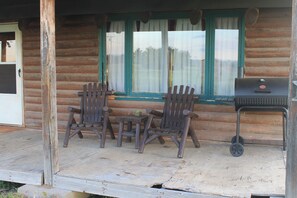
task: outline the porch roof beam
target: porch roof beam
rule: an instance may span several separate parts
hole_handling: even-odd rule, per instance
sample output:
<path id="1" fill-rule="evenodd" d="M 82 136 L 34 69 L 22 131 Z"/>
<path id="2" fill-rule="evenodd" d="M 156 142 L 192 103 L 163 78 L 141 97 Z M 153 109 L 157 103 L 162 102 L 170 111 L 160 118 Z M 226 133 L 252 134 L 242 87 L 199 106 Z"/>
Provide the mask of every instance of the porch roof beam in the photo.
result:
<path id="1" fill-rule="evenodd" d="M 165 11 L 186 11 L 196 9 L 224 9 L 247 8 L 255 7 L 260 8 L 284 8 L 292 6 L 292 0 L 219 0 L 221 1 L 213 0 L 190 0 L 186 1 L 174 0 L 161 0 L 163 1 L 155 0 L 125 0 L 127 1 L 119 0 L 104 1 L 94 0 L 61 0 L 56 3 L 56 16 L 65 15 L 77 15 L 92 14 L 115 13 L 122 13 L 139 12 L 150 11 L 154 12 Z M 15 19 L 39 17 L 39 6 L 37 0 L 27 0 L 25 4 L 23 0 L 14 0 L 14 4 L 8 3 L 11 1 L 4 1 L 0 3 L 0 20 L 7 19 Z"/>

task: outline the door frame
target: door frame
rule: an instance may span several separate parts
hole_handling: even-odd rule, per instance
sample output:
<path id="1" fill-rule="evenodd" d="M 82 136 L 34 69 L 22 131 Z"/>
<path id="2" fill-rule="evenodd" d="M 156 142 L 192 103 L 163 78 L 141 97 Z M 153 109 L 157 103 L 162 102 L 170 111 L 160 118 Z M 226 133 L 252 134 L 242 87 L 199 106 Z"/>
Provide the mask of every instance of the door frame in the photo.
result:
<path id="1" fill-rule="evenodd" d="M 11 23 L 0 23 L 0 33 L 5 32 L 15 32 L 16 48 L 16 63 L 15 61 L 16 67 L 16 71 L 17 73 L 18 69 L 21 69 L 21 73 L 19 74 L 22 76 L 16 78 L 17 94 L 20 98 L 21 118 L 21 122 L 22 123 L 18 124 L 1 123 L 1 125 L 20 126 L 24 126 L 24 99 L 23 76 L 24 72 L 23 71 L 23 62 L 22 43 L 22 34 L 21 30 L 20 30 L 17 22 L 13 22 Z"/>

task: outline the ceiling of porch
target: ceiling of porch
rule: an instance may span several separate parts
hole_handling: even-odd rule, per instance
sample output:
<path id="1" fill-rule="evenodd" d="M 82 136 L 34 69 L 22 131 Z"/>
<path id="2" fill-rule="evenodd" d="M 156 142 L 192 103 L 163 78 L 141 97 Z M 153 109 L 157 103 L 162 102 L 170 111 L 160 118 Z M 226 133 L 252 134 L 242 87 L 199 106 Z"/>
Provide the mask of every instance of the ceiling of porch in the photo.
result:
<path id="1" fill-rule="evenodd" d="M 250 8 L 255 7 L 259 8 L 266 7 L 264 8 L 283 7 L 291 7 L 292 3 L 292 0 L 219 0 L 221 1 L 213 0 L 142 0 L 112 0 L 108 1 L 98 0 L 56 0 L 56 15 L 69 15 L 96 14 L 119 13 L 144 12 L 148 11 L 152 12 L 167 11 L 182 11 L 198 9 L 222 9 L 245 8 Z M 39 0 L 0 0 L 0 19 L 16 19 L 38 17 L 39 15 Z"/>

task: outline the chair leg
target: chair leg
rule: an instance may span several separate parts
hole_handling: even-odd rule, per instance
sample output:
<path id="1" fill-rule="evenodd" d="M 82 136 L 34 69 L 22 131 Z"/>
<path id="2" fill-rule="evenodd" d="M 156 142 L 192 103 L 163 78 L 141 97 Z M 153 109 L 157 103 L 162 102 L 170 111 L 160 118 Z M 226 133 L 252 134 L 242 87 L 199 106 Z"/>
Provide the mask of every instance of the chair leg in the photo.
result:
<path id="1" fill-rule="evenodd" d="M 181 140 L 179 146 L 178 153 L 177 157 L 180 158 L 184 157 L 183 156 L 184 151 L 184 147 L 186 142 L 187 137 L 190 125 L 190 118 L 188 115 L 185 119 L 185 124 L 182 135 Z"/>
<path id="2" fill-rule="evenodd" d="M 68 146 L 70 133 L 71 127 L 72 126 L 68 125 L 66 131 L 64 139 L 64 142 L 63 147 L 67 148 L 66 147 Z"/>
<path id="3" fill-rule="evenodd" d="M 122 136 L 123 128 L 123 124 L 122 120 L 119 124 L 119 129 L 117 142 L 117 146 L 120 147 L 122 146 Z"/>
<path id="4" fill-rule="evenodd" d="M 130 132 L 132 131 L 132 123 L 130 120 L 127 124 L 127 131 Z M 127 136 L 126 138 L 126 142 L 129 143 L 132 141 L 132 137 L 131 136 Z"/>
<path id="5" fill-rule="evenodd" d="M 180 143 L 177 138 L 176 136 L 171 136 L 172 141 L 176 144 L 177 147 L 179 147 Z"/>
<path id="6" fill-rule="evenodd" d="M 146 121 L 143 137 L 141 143 L 138 150 L 139 153 L 143 153 L 145 145 L 146 140 L 147 142 L 148 136 L 148 130 L 151 125 L 153 120 L 153 116 L 151 114 L 148 118 L 147 123 Z"/>
<path id="7" fill-rule="evenodd" d="M 84 138 L 83 137 L 83 135 L 81 131 L 77 131 L 79 132 L 77 133 L 80 139 Z"/>
<path id="8" fill-rule="evenodd" d="M 158 141 L 159 139 L 160 144 L 165 144 L 165 141 L 163 137 L 162 136 L 158 136 Z"/>
<path id="9" fill-rule="evenodd" d="M 101 137 L 100 146 L 102 148 L 104 148 L 105 144 L 106 136 L 106 131 L 108 123 L 108 116 L 104 116 L 104 120 L 102 133 Z"/>
<path id="10" fill-rule="evenodd" d="M 190 135 L 193 142 L 196 148 L 200 148 L 200 144 L 197 136 L 192 126 L 190 125 L 189 131 L 189 135 Z"/>
<path id="11" fill-rule="evenodd" d="M 165 144 L 165 141 L 162 136 L 158 136 L 158 141 L 159 139 L 160 144 Z M 151 124 L 152 128 L 156 128 L 156 126 L 154 122 L 153 123 L 153 120 Z"/>
<path id="12" fill-rule="evenodd" d="M 75 119 L 74 118 L 74 113 L 72 112 L 70 112 L 68 121 L 65 135 L 64 140 L 63 148 L 64 147 L 66 148 L 68 145 L 70 137 L 71 127 L 72 124 L 76 123 Z"/>
<path id="13" fill-rule="evenodd" d="M 109 129 L 111 137 L 111 139 L 115 139 L 115 137 L 113 129 L 109 118 L 108 119 L 107 128 Z"/>
<path id="14" fill-rule="evenodd" d="M 145 143 L 148 137 L 148 131 L 146 130 L 145 129 L 141 143 L 138 150 L 138 153 L 143 153 L 145 145 Z"/>

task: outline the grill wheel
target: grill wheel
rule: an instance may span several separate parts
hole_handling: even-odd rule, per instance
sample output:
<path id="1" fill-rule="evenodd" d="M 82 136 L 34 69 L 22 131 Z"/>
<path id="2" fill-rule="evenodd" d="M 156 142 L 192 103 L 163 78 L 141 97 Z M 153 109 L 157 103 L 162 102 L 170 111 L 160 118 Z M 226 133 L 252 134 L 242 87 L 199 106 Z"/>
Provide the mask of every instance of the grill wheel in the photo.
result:
<path id="1" fill-rule="evenodd" d="M 230 154 L 231 152 L 232 156 L 237 157 L 241 156 L 243 153 L 244 152 L 244 148 L 242 144 L 240 143 L 233 143 L 230 147 Z"/>

